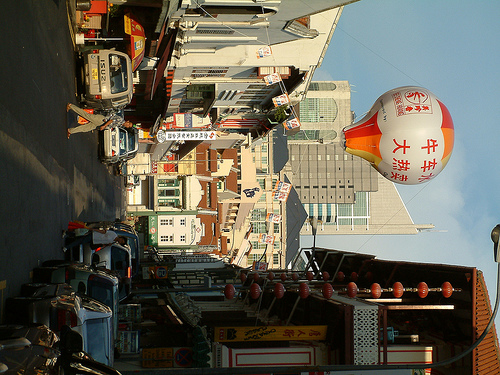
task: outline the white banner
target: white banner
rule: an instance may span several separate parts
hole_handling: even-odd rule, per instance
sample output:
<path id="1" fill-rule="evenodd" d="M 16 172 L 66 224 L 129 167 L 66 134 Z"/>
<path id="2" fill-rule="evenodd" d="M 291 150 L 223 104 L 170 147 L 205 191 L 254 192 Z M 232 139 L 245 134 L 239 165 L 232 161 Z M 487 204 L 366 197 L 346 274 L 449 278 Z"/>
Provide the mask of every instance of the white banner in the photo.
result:
<path id="1" fill-rule="evenodd" d="M 157 138 L 158 142 L 162 143 L 166 141 L 185 140 L 214 140 L 217 138 L 216 131 L 158 131 Z"/>
<path id="2" fill-rule="evenodd" d="M 267 57 L 272 55 L 272 51 L 270 46 L 264 46 L 266 47 L 262 47 L 257 50 L 257 58 L 262 58 Z"/>
<path id="3" fill-rule="evenodd" d="M 264 82 L 265 80 L 266 85 L 271 85 L 277 83 L 281 81 L 281 77 L 279 73 L 273 73 L 264 77 Z"/>

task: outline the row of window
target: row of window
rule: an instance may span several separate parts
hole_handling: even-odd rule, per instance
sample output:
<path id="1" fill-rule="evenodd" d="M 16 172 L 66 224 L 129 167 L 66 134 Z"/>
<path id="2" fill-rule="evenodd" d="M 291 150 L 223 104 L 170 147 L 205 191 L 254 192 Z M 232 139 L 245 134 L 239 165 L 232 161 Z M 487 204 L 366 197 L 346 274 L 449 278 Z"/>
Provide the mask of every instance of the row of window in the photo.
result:
<path id="1" fill-rule="evenodd" d="M 297 159 L 296 157 L 295 153 L 291 155 L 291 160 L 293 161 L 297 160 L 296 159 L 299 161 L 308 160 L 315 160 L 317 159 L 319 161 L 324 160 L 328 161 L 332 160 L 332 158 L 330 154 L 324 154 L 326 155 L 318 154 L 316 156 L 313 154 L 308 154 L 307 158 L 303 155 L 301 155 L 300 159 Z M 335 154 L 334 156 L 334 160 L 337 161 L 341 160 L 341 157 L 344 161 L 353 160 L 353 156 L 351 155 L 346 155 L 348 154 L 341 155 Z"/>
<path id="2" fill-rule="evenodd" d="M 250 254 L 248 257 L 248 266 L 252 265 L 254 261 L 265 261 L 266 259 L 265 255 L 263 258 L 263 254 Z M 280 258 L 279 254 L 273 254 L 273 264 L 275 265 L 279 265 L 280 263 Z"/>
<path id="3" fill-rule="evenodd" d="M 160 219 L 159 221 L 159 225 L 162 226 L 172 226 L 174 225 L 174 221 L 173 218 L 166 218 L 164 219 Z M 180 219 L 179 221 L 179 225 L 184 226 L 186 226 L 186 219 Z"/>
<path id="4" fill-rule="evenodd" d="M 165 242 L 173 243 L 174 241 L 174 235 L 160 235 L 160 242 L 166 243 Z M 186 242 L 186 235 L 179 235 L 179 242 Z"/>

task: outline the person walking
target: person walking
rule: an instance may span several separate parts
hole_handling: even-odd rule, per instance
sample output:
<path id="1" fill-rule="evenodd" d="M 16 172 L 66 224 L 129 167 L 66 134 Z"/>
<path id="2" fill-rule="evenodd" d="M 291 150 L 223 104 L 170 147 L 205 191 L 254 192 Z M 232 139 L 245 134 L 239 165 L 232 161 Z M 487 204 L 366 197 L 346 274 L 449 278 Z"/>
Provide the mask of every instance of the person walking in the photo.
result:
<path id="1" fill-rule="evenodd" d="M 88 121 L 88 123 L 84 124 L 68 129 L 67 134 L 68 139 L 71 135 L 71 134 L 78 133 L 93 131 L 97 129 L 101 131 L 112 124 L 123 127 L 128 128 L 134 127 L 133 123 L 129 121 L 124 121 L 123 117 L 116 114 L 112 115 L 110 118 L 100 114 L 95 114 L 89 113 L 83 109 L 71 103 L 67 103 L 67 112 L 72 111 Z"/>
<path id="2" fill-rule="evenodd" d="M 123 236 L 118 236 L 115 232 L 111 230 L 99 229 L 90 229 L 85 235 L 77 237 L 71 242 L 67 244 L 63 248 L 64 253 L 68 249 L 88 243 L 92 245 L 109 245 L 116 242 L 123 246 L 127 244 L 127 239 Z"/>

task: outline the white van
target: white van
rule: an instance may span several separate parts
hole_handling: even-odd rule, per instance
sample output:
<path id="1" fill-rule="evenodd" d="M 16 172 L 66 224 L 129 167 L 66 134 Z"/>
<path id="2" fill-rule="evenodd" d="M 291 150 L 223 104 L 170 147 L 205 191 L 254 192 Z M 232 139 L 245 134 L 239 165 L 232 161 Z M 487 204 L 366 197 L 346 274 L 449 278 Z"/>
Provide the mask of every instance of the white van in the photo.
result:
<path id="1" fill-rule="evenodd" d="M 86 106 L 97 109 L 120 109 L 125 107 L 131 102 L 133 93 L 133 86 L 132 65 L 130 57 L 126 54 L 118 51 L 105 49 L 98 49 L 96 50 L 90 50 L 83 53 L 85 90 L 84 99 Z"/>
<path id="2" fill-rule="evenodd" d="M 83 248 L 83 263 L 98 267 L 102 267 L 116 272 L 119 278 L 119 289 L 120 299 L 129 295 L 131 287 L 132 269 L 132 261 L 131 252 L 129 248 L 116 243 L 111 245 L 100 247 L 93 249 L 88 245 Z"/>
<path id="3" fill-rule="evenodd" d="M 82 335 L 83 341 L 83 349 L 97 361 L 113 367 L 114 359 L 114 332 L 112 310 L 102 303 L 88 296 L 76 294 L 69 284 L 32 284 L 24 290 L 32 290 L 29 295 L 7 298 L 5 307 L 6 321 L 11 324 L 18 324 L 29 325 L 35 323 L 46 325 L 58 335 L 65 324 Z"/>
<path id="4" fill-rule="evenodd" d="M 99 150 L 98 150 L 100 161 L 106 164 L 111 164 L 129 160 L 136 156 L 139 144 L 138 139 L 138 133 L 136 129 L 126 129 L 122 127 L 114 125 L 111 125 L 99 133 Z"/>

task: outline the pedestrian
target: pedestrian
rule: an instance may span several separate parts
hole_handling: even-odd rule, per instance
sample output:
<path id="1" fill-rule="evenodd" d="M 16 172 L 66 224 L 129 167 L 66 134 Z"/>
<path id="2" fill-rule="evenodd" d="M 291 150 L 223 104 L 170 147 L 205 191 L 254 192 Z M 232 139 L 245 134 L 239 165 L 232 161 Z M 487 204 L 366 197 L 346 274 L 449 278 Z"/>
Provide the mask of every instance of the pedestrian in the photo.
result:
<path id="1" fill-rule="evenodd" d="M 85 235 L 77 237 L 75 240 L 65 246 L 63 249 L 65 251 L 74 247 L 89 243 L 89 244 L 94 245 L 110 245 L 116 242 L 123 246 L 127 244 L 127 239 L 122 236 L 118 236 L 115 232 L 111 230 L 99 229 L 90 229 Z"/>
<path id="2" fill-rule="evenodd" d="M 129 121 L 124 121 L 123 117 L 116 114 L 110 117 L 110 118 L 100 114 L 95 114 L 89 113 L 83 109 L 71 103 L 67 103 L 67 112 L 71 110 L 89 122 L 84 124 L 68 129 L 67 134 L 68 139 L 71 134 L 85 132 L 93 131 L 97 129 L 102 131 L 107 127 L 113 124 L 127 128 L 131 128 L 135 126 Z"/>

